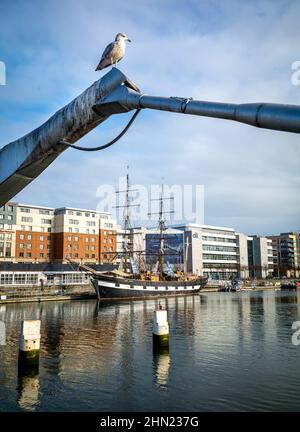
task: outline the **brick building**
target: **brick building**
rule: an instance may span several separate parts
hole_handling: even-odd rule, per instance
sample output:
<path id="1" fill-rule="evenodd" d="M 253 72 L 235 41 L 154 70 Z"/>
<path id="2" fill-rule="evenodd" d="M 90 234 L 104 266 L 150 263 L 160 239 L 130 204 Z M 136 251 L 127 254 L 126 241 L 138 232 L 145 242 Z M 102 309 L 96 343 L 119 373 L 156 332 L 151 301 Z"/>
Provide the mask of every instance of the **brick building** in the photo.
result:
<path id="1" fill-rule="evenodd" d="M 88 263 L 98 263 L 109 262 L 114 258 L 116 250 L 116 221 L 112 219 L 110 213 L 65 207 L 57 209 L 53 208 L 14 203 L 8 203 L 0 209 L 0 260 L 14 262 L 66 262 L 66 257 Z"/>

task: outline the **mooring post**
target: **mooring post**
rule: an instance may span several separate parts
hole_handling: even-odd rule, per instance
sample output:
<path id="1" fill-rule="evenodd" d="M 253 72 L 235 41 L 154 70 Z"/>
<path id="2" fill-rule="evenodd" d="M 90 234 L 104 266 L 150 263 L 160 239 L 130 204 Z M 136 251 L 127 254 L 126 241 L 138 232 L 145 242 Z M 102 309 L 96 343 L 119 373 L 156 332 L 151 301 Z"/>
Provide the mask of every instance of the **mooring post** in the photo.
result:
<path id="1" fill-rule="evenodd" d="M 37 366 L 39 364 L 40 342 L 40 332 L 41 320 L 23 320 L 21 323 L 21 331 L 19 343 L 19 368 L 24 369 L 24 368 Z"/>
<path id="2" fill-rule="evenodd" d="M 155 310 L 153 313 L 153 346 L 154 348 L 163 347 L 168 347 L 169 345 L 169 328 L 167 314 L 167 310 L 163 310 L 160 304 L 159 305 L 159 310 Z"/>

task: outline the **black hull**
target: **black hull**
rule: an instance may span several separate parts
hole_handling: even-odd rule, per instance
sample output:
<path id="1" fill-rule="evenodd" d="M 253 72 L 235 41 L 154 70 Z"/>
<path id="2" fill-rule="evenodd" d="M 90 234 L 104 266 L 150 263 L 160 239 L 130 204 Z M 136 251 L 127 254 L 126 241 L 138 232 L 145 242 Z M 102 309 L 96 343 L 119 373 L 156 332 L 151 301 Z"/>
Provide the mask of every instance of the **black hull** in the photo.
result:
<path id="1" fill-rule="evenodd" d="M 153 298 L 172 297 L 198 294 L 205 284 L 206 286 L 207 278 L 202 278 L 195 281 L 181 282 L 173 282 L 175 281 L 165 282 L 135 281 L 131 280 L 126 281 L 119 279 L 109 279 L 99 277 L 101 278 L 93 278 L 92 281 L 94 287 L 98 298 L 116 299 Z M 115 285 L 113 286 L 107 286 L 109 285 Z"/>

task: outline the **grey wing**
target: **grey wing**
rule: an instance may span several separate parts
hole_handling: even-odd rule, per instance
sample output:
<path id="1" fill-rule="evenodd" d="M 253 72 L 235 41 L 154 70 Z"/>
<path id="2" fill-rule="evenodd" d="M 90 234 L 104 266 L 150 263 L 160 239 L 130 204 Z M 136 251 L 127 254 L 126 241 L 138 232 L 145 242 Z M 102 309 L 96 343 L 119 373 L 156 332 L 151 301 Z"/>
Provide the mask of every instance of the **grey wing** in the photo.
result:
<path id="1" fill-rule="evenodd" d="M 101 67 L 104 62 L 106 63 L 105 60 L 110 60 L 112 51 L 114 47 L 115 43 L 113 42 L 109 44 L 108 44 L 103 53 L 99 63 L 96 69 L 96 71 L 100 69 L 102 69 L 102 67 Z"/>

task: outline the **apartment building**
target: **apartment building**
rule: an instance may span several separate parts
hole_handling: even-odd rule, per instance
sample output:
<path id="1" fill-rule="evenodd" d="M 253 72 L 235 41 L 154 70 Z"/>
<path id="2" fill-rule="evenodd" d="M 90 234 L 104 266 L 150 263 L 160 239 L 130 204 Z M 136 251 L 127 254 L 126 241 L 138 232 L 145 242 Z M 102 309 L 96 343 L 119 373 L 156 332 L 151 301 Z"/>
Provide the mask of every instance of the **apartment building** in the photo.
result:
<path id="1" fill-rule="evenodd" d="M 6 261 L 10 261 L 14 255 L 16 238 L 16 232 L 15 234 L 16 224 L 16 203 L 8 203 L 0 208 L 0 260 Z"/>
<path id="2" fill-rule="evenodd" d="M 116 221 L 112 219 L 110 213 L 66 207 L 60 208 L 54 208 L 14 203 L 9 203 L 0 209 L 0 260 L 5 261 L 34 263 L 41 262 L 66 262 L 67 257 L 77 261 L 82 261 L 88 263 L 112 262 L 116 249 Z"/>
<path id="3" fill-rule="evenodd" d="M 56 260 L 64 261 L 66 257 L 76 261 L 95 263 L 111 262 L 114 258 L 116 250 L 116 221 L 111 218 L 110 213 L 93 211 L 91 210 L 63 207 L 55 210 L 54 241 L 54 256 Z"/>
<path id="4" fill-rule="evenodd" d="M 271 242 L 273 255 L 274 259 L 274 275 L 278 277 L 286 276 L 287 277 L 300 277 L 300 255 L 299 232 L 289 232 L 287 233 L 281 233 L 277 235 L 268 236 L 268 238 Z"/>
<path id="5" fill-rule="evenodd" d="M 35 261 L 42 262 L 51 261 L 53 258 L 53 235 L 54 213 L 54 208 L 20 204 L 16 204 L 16 224 L 15 231 L 16 235 L 15 248 L 15 260 L 28 262 Z"/>

